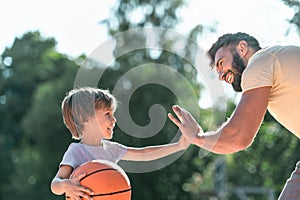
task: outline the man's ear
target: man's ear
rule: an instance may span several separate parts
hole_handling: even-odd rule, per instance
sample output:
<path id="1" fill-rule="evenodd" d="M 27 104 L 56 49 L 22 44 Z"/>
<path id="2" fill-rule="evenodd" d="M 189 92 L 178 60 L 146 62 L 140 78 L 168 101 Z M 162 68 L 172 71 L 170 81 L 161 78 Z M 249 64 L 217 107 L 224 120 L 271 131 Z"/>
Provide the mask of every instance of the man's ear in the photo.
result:
<path id="1" fill-rule="evenodd" d="M 241 57 L 245 57 L 245 56 L 248 52 L 248 44 L 245 40 L 241 40 L 238 44 L 237 46 L 237 50 L 239 54 Z"/>

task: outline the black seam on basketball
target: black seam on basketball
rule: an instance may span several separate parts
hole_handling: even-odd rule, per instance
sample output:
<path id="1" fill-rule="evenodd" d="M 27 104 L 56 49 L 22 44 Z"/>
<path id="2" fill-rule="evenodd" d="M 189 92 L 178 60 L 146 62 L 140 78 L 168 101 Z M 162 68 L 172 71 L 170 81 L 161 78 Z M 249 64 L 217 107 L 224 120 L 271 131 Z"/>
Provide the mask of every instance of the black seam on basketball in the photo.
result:
<path id="1" fill-rule="evenodd" d="M 132 190 L 131 189 L 130 187 L 129 189 L 117 191 L 118 192 L 113 192 L 109 193 L 99 194 L 91 195 L 91 197 L 102 196 L 106 196 L 113 195 L 121 193 L 124 193 Z"/>
<path id="2" fill-rule="evenodd" d="M 84 177 L 79 180 L 81 181 L 86 178 L 93 174 L 104 171 L 112 170 L 116 170 L 117 171 L 116 169 L 112 168 L 107 168 L 105 169 L 97 170 L 89 174 L 88 174 Z"/>
<path id="3" fill-rule="evenodd" d="M 131 188 L 128 189 L 115 192 L 108 193 L 102 194 L 89 195 L 92 197 L 101 196 L 106 196 L 113 195 L 121 193 L 125 193 L 126 192 L 131 191 Z M 66 198 L 71 198 L 68 196 L 66 196 Z"/>

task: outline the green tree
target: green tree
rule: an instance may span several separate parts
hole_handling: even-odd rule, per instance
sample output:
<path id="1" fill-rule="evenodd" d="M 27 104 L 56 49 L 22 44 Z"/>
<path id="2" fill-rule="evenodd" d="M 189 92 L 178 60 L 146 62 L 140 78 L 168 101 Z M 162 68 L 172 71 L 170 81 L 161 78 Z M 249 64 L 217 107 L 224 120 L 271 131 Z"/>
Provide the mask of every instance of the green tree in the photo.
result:
<path id="1" fill-rule="evenodd" d="M 286 181 L 289 177 L 294 168 L 296 162 L 298 158 L 297 153 L 300 146 L 297 138 L 282 126 L 267 112 L 262 125 L 252 145 L 246 150 L 233 154 L 227 155 L 225 159 L 226 167 L 226 179 L 227 199 L 239 199 L 237 193 L 238 189 L 250 187 L 255 189 L 258 191 L 263 188 L 267 191 L 273 191 L 275 197 L 278 197 Z M 248 193 L 247 195 L 249 199 L 268 199 L 270 194 L 266 192 L 260 194 Z M 228 111 L 228 115 L 229 117 L 235 106 L 234 102 L 229 102 Z"/>
<path id="2" fill-rule="evenodd" d="M 2 54 L 1 64 L 2 76 L 0 87 L 1 116 L 5 116 L 4 123 L 1 123 L 1 147 L 4 153 L 1 158 L 2 164 L 1 199 L 64 199 L 50 193 L 49 186 L 64 152 L 71 141 L 69 133 L 63 125 L 60 110 L 60 103 L 65 93 L 73 87 L 78 66 L 75 62 L 55 51 L 55 40 L 42 38 L 39 32 L 26 33 L 22 38 L 16 39 L 13 46 Z M 159 171 L 142 174 L 129 174 L 134 188 L 133 199 L 152 199 L 156 198 L 177 199 L 191 199 L 188 189 L 182 187 L 186 179 L 190 178 L 194 172 L 205 168 L 206 163 L 197 160 L 190 163 L 186 161 L 194 158 L 198 153 L 198 148 L 192 148 L 173 164 Z M 106 70 L 99 83 L 98 87 L 112 89 L 122 75 L 130 70 L 132 66 L 155 62 L 164 65 L 171 66 L 190 80 L 190 84 L 198 97 L 201 87 L 196 80 L 196 74 L 192 64 L 180 56 L 167 52 L 162 52 L 154 59 L 150 51 L 143 49 L 117 58 L 116 65 Z M 130 103 L 130 113 L 135 122 L 142 126 L 146 125 L 151 121 L 147 114 L 152 104 L 162 104 L 168 112 L 171 112 L 171 106 L 177 101 L 176 96 L 169 89 L 156 84 L 147 84 L 135 92 Z M 146 6 L 149 13 L 145 22 L 136 24 L 128 23 L 130 28 L 139 27 L 150 24 L 167 28 L 173 28 L 177 19 L 175 10 L 183 3 L 182 1 L 148 2 L 138 2 L 136 6 L 142 8 Z M 126 136 L 117 126 L 115 133 L 115 140 L 125 144 L 139 146 L 169 143 L 178 129 L 168 120 L 161 132 L 151 138 L 141 139 Z M 121 19 L 120 27 L 109 29 L 111 34 L 126 30 L 126 19 Z M 154 72 L 150 70 L 141 76 L 135 77 L 141 81 L 153 76 Z M 126 11 L 123 7 L 132 7 L 134 1 L 125 3 L 121 1 L 118 9 Z M 190 36 L 196 39 L 197 34 L 201 32 L 201 25 L 192 31 Z M 185 57 L 193 57 L 192 52 L 186 50 Z M 180 82 L 175 88 L 186 90 Z M 171 41 L 162 45 L 171 45 L 176 41 Z M 189 104 L 189 97 L 185 103 Z M 150 13 L 151 9 L 157 11 Z M 150 182 L 154 187 L 149 187 Z"/>
<path id="3" fill-rule="evenodd" d="M 299 35 L 300 33 L 300 12 L 299 14 L 300 8 L 300 1 L 298 0 L 282 0 L 282 2 L 284 2 L 287 6 L 292 7 L 295 11 L 294 16 L 289 21 L 291 24 L 295 26 L 298 31 Z"/>
<path id="4" fill-rule="evenodd" d="M 45 39 L 37 32 L 25 34 L 22 38 L 16 39 L 12 48 L 5 50 L 0 59 L 0 113 L 2 121 L 0 125 L 0 147 L 2 152 L 0 156 L 1 163 L 0 168 L 0 199 L 64 199 L 64 197 L 51 194 L 49 186 L 64 152 L 71 141 L 70 136 L 62 121 L 60 110 L 60 103 L 66 92 L 73 88 L 79 67 L 76 63 L 85 57 L 71 60 L 65 55 L 58 53 L 55 49 L 55 40 L 51 38 Z M 225 186 L 229 190 L 228 199 L 238 199 L 232 190 L 242 186 L 254 186 L 273 188 L 278 195 L 295 164 L 300 147 L 298 139 L 277 123 L 268 113 L 253 145 L 248 150 L 223 157 L 215 154 L 208 154 L 204 157 L 198 156 L 202 153 L 198 147 L 192 146 L 177 160 L 166 167 L 156 171 L 145 173 L 128 173 L 133 187 L 133 199 L 198 199 L 207 199 L 211 196 L 216 195 L 215 187 L 223 188 L 222 184 L 216 184 L 214 180 L 217 162 L 225 160 L 227 177 Z M 197 79 L 197 74 L 192 62 L 195 52 L 188 40 L 182 43 L 182 56 L 163 49 L 171 49 L 177 41 L 174 37 L 166 41 L 162 33 L 159 38 L 163 40 L 160 44 L 162 51 L 154 52 L 148 49 L 139 49 L 114 58 L 115 62 L 104 71 L 101 77 L 96 77 L 101 68 L 92 68 L 84 69 L 88 74 L 100 79 L 97 87 L 116 91 L 115 85 L 122 80 L 123 75 L 129 72 L 137 66 L 146 65 L 150 67 L 134 78 L 134 82 L 146 82 L 155 76 L 156 72 L 150 69 L 160 65 L 170 66 L 186 78 L 198 98 L 202 88 Z M 177 11 L 185 2 L 181 0 L 169 1 L 145 0 L 131 1 L 119 1 L 114 8 L 112 16 L 102 22 L 107 26 L 109 34 L 113 36 L 133 28 L 141 27 L 159 27 L 169 29 L 174 29 L 178 20 Z M 128 108 L 130 112 L 130 117 L 138 126 L 147 126 L 153 120 L 149 115 L 149 111 L 152 105 L 159 104 L 165 108 L 166 112 L 171 112 L 171 106 L 178 102 L 178 97 L 169 88 L 156 84 L 145 84 L 140 87 L 132 94 Z M 164 127 L 154 136 L 146 138 L 137 138 L 126 134 L 118 125 L 115 129 L 114 140 L 130 146 L 142 146 L 169 143 L 178 129 L 167 119 Z M 208 110 L 201 110 L 200 123 L 206 131 L 210 123 L 212 112 L 214 112 L 213 126 L 218 127 L 225 119 L 221 111 Z M 117 39 L 114 55 L 119 55 L 121 50 L 125 48 L 124 41 L 128 43 L 146 43 L 147 38 L 138 36 L 130 41 L 125 38 Z M 297 17 L 299 6 L 299 1 L 283 1 L 296 8 L 295 17 L 290 21 L 299 28 L 299 21 Z M 205 28 L 199 25 L 190 31 L 189 37 L 195 41 Z M 191 107 L 191 97 L 187 97 L 182 105 L 194 113 L 199 108 Z M 178 90 L 186 90 L 185 85 L 175 80 L 169 81 L 176 83 L 174 87 Z M 227 118 L 231 114 L 235 106 L 233 102 L 228 103 Z M 131 82 L 123 81 L 124 91 Z M 142 18 L 135 18 L 135 13 L 141 14 Z M 116 93 L 117 97 L 122 97 L 120 93 Z M 216 169 L 222 171 L 222 166 Z M 171 76 L 167 73 L 166 78 Z"/>
<path id="5" fill-rule="evenodd" d="M 100 81 L 99 87 L 110 88 L 111 91 L 122 75 L 138 66 L 147 64 L 155 68 L 159 64 L 171 67 L 184 76 L 189 82 L 198 99 L 201 89 L 194 66 L 193 60 L 195 56 L 195 52 L 191 50 L 192 45 L 188 40 L 182 41 L 184 45 L 181 46 L 183 58 L 176 53 L 164 50 L 172 48 L 178 42 L 177 38 L 168 38 L 166 43 L 166 35 L 162 34 L 158 36 L 159 40 L 157 42 L 162 49 L 155 57 L 149 49 L 137 49 L 120 56 L 120 52 L 125 51 L 126 45 L 133 43 L 145 44 L 149 38 L 139 35 L 121 38 L 116 35 L 133 28 L 158 27 L 173 30 L 179 20 L 176 11 L 185 3 L 181 0 L 171 1 L 151 1 L 145 0 L 133 1 L 127 0 L 118 2 L 117 6 L 113 9 L 112 16 L 102 22 L 107 26 L 109 34 L 118 37 L 114 53 L 116 61 L 113 66 L 105 72 Z M 208 156 L 204 159 L 197 158 L 199 153 L 199 148 L 195 147 L 191 147 L 175 162 L 164 168 L 156 171 L 145 173 L 128 173 L 133 187 L 133 199 L 141 199 L 145 200 L 156 199 L 199 199 L 199 194 L 198 190 L 193 193 L 189 183 L 202 174 L 209 162 L 215 159 L 214 155 Z M 167 88 L 156 84 L 145 84 L 140 87 L 132 94 L 128 109 L 130 109 L 130 116 L 137 125 L 145 126 L 152 122 L 148 115 L 150 107 L 155 104 L 159 104 L 163 106 L 167 112 L 172 112 L 170 107 L 178 101 L 178 97 Z M 116 127 L 114 139 L 126 145 L 133 146 L 142 146 L 169 143 L 177 131 L 177 127 L 167 120 L 164 127 L 154 136 L 147 138 L 137 138 L 124 134 L 120 128 Z M 146 82 L 152 78 L 154 72 L 150 70 L 145 70 L 144 73 L 138 75 L 128 81 L 133 85 L 136 80 L 141 83 Z M 200 25 L 191 30 L 188 36 L 195 42 L 205 27 Z M 186 107 L 193 113 L 197 113 L 198 105 L 191 107 L 190 100 L 191 97 L 184 97 L 185 101 L 182 106 Z M 174 78 L 172 82 L 178 90 L 183 91 L 188 89 Z M 143 16 L 138 19 L 134 17 L 135 12 Z M 166 80 L 171 74 L 165 74 Z M 211 114 L 209 110 L 206 110 L 207 115 Z M 205 189 L 213 190 L 213 186 Z M 118 119 L 119 122 L 126 119 Z M 202 116 L 203 119 L 210 117 Z M 188 62 L 189 58 L 193 62 Z"/>
<path id="6" fill-rule="evenodd" d="M 66 92 L 73 87 L 74 78 L 79 67 L 66 56 L 55 51 L 55 39 L 45 39 L 41 37 L 39 32 L 27 33 L 20 39 L 16 39 L 11 49 L 6 49 L 2 56 L 4 58 L 2 63 L 6 65 L 5 59 L 12 59 L 11 65 L 2 67 L 2 71 L 9 70 L 1 80 L 1 93 L 5 95 L 6 102 L 2 106 L 1 112 L 5 113 L 5 123 L 1 124 L 1 137 L 10 138 L 12 141 L 6 151 L 9 159 L 2 162 L 4 166 L 9 166 L 9 173 L 2 175 L 2 181 L 5 177 L 7 182 L 2 182 L 1 193 L 1 199 L 53 199 L 49 185 L 58 167 L 59 159 L 70 141 L 69 133 L 64 126 L 61 118 L 60 103 Z"/>
<path id="7" fill-rule="evenodd" d="M 1 175 L 0 186 L 2 189 L 9 181 L 9 175 L 14 171 L 13 163 L 15 159 L 14 152 L 19 146 L 20 140 L 24 133 L 21 126 L 22 119 L 32 104 L 32 97 L 37 85 L 57 75 L 56 73 L 47 63 L 49 62 L 46 57 L 39 57 L 40 53 L 50 54 L 55 44 L 54 40 L 50 38 L 46 40 L 42 39 L 38 32 L 25 34 L 21 39 L 16 39 L 11 49 L 5 49 L 4 53 L 1 55 L 0 72 L 0 94 L 1 98 L 0 111 L 1 118 L 0 131 L 1 162 L 0 171 Z"/>

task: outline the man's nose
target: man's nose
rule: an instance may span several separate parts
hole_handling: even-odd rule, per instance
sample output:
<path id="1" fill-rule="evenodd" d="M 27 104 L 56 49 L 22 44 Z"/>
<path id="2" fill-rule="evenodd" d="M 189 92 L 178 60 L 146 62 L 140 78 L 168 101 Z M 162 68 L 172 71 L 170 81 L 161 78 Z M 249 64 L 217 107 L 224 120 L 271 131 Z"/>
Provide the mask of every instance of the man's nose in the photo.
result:
<path id="1" fill-rule="evenodd" d="M 218 72 L 219 76 L 219 80 L 222 81 L 224 80 L 224 74 L 226 74 L 222 71 L 220 71 Z"/>

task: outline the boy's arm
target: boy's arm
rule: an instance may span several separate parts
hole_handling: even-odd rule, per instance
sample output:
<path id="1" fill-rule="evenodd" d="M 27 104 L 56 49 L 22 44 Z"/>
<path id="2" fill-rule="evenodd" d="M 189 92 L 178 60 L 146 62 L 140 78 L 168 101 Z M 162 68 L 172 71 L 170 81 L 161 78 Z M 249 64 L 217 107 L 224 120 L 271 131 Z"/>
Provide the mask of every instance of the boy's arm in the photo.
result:
<path id="1" fill-rule="evenodd" d="M 180 141 L 175 143 L 169 144 L 153 146 L 150 146 L 139 148 L 128 147 L 127 151 L 122 159 L 123 160 L 142 161 L 148 161 L 158 159 L 169 155 L 179 151 L 187 148 L 191 142 L 192 141 L 188 141 L 185 137 L 181 136 Z"/>
<path id="2" fill-rule="evenodd" d="M 51 184 L 51 190 L 54 194 L 61 195 L 65 193 L 67 197 L 68 196 L 72 199 L 80 199 L 80 196 L 85 198 L 88 199 L 92 200 L 93 199 L 89 196 L 93 194 L 93 193 L 91 189 L 81 186 L 79 180 L 85 176 L 85 173 L 79 175 L 71 179 L 69 179 L 70 176 L 73 170 L 74 169 L 70 166 L 66 165 L 61 165 L 56 175 L 52 181 Z"/>

